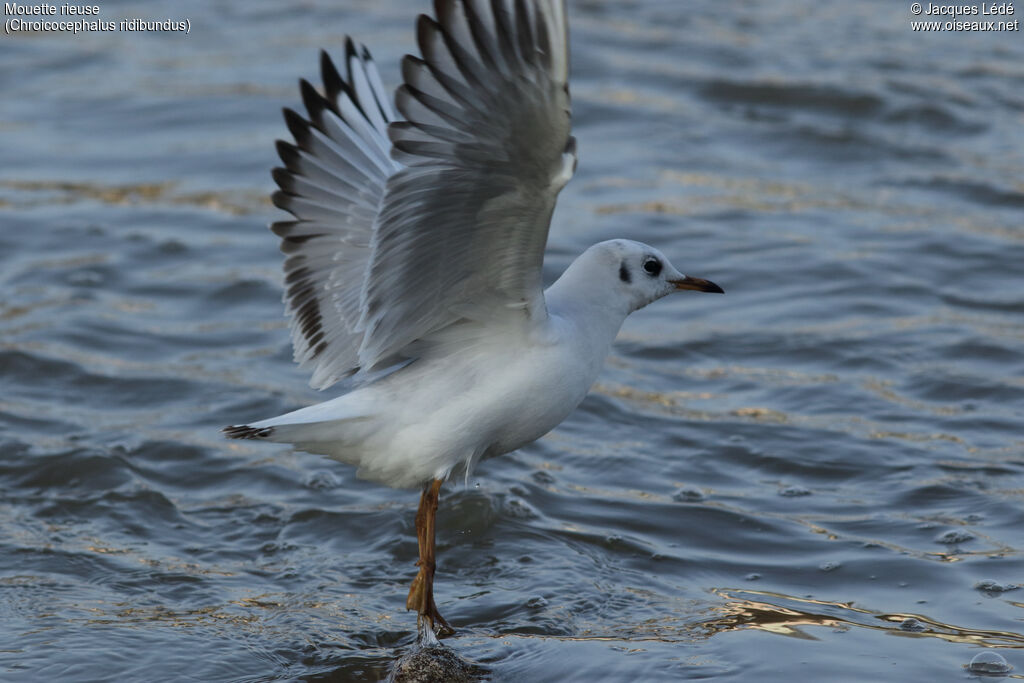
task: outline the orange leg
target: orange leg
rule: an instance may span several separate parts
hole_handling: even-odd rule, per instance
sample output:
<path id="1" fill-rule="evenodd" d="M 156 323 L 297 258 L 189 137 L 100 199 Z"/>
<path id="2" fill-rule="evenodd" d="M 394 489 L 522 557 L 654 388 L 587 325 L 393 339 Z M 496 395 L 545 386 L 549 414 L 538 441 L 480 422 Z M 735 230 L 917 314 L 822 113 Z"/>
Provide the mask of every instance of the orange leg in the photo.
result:
<path id="1" fill-rule="evenodd" d="M 416 517 L 416 524 L 419 550 L 418 573 L 411 585 L 406 603 L 409 610 L 416 609 L 418 613 L 418 623 L 425 618 L 429 626 L 440 635 L 451 635 L 455 632 L 437 610 L 433 595 L 433 579 L 435 571 L 435 519 L 442 480 L 436 479 L 424 488 Z"/>

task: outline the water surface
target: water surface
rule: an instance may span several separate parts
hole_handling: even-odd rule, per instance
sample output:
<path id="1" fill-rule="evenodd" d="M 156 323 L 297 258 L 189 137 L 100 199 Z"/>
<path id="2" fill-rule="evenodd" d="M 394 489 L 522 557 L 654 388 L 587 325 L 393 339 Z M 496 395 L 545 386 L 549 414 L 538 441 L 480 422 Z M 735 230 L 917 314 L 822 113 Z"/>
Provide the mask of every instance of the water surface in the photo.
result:
<path id="1" fill-rule="evenodd" d="M 439 521 L 438 603 L 460 634 L 446 643 L 491 670 L 493 680 L 961 680 L 972 657 L 989 648 L 1024 673 L 1024 401 L 1024 44 L 1019 33 L 913 33 L 908 2 L 754 3 L 570 0 L 574 115 L 581 162 L 556 211 L 545 271 L 548 282 L 593 241 L 623 236 L 655 244 L 684 271 L 721 283 L 727 296 L 679 295 L 630 318 L 594 391 L 559 429 L 526 449 L 483 464 L 473 480 L 444 488 Z M 0 622 L 0 676 L 6 680 L 379 680 L 411 640 L 416 619 L 403 608 L 416 557 L 413 523 L 417 495 L 358 481 L 347 467 L 274 445 L 221 440 L 220 426 L 274 415 L 320 399 L 293 365 L 280 297 L 280 254 L 266 224 L 279 216 L 268 202 L 274 138 L 286 136 L 279 107 L 298 105 L 297 77 L 315 78 L 319 47 L 340 53 L 347 32 L 371 45 L 387 84 L 397 84 L 399 56 L 413 49 L 413 7 L 407 2 L 187 2 L 171 4 L 103 2 L 102 18 L 190 19 L 191 34 L 27 34 L 0 37 Z"/>

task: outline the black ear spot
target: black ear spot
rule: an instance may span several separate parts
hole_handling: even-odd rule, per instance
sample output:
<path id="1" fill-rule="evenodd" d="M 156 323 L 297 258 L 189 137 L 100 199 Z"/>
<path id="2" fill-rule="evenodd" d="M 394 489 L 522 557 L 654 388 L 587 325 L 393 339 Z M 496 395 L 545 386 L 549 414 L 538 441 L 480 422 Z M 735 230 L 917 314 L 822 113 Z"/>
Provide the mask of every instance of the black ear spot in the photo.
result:
<path id="1" fill-rule="evenodd" d="M 622 282 L 629 283 L 631 282 L 631 276 L 626 266 L 624 261 L 620 263 L 619 273 L 619 277 Z"/>
<path id="2" fill-rule="evenodd" d="M 662 265 L 659 259 L 651 258 L 644 262 L 643 269 L 646 273 L 652 276 L 656 276 L 662 271 Z"/>

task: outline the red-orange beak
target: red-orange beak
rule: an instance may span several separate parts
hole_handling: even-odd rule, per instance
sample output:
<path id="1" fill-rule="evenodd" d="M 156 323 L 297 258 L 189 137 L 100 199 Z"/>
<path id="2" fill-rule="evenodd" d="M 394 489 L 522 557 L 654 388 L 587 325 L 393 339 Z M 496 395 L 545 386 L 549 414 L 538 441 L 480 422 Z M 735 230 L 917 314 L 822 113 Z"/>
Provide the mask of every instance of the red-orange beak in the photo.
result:
<path id="1" fill-rule="evenodd" d="M 713 293 L 724 293 L 724 290 L 716 284 L 706 279 L 685 276 L 682 278 L 668 281 L 675 286 L 676 290 L 690 290 Z"/>

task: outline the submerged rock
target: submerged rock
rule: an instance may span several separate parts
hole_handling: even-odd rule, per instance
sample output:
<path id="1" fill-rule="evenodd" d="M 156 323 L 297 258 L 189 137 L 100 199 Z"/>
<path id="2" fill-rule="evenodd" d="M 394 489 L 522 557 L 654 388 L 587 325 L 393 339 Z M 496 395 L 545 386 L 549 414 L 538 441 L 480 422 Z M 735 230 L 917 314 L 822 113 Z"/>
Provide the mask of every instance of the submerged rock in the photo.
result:
<path id="1" fill-rule="evenodd" d="M 393 683 L 469 683 L 484 680 L 487 670 L 460 657 L 451 649 L 440 645 L 429 645 L 424 647 L 417 647 L 414 651 L 400 658 L 395 664 L 387 681 Z"/>

